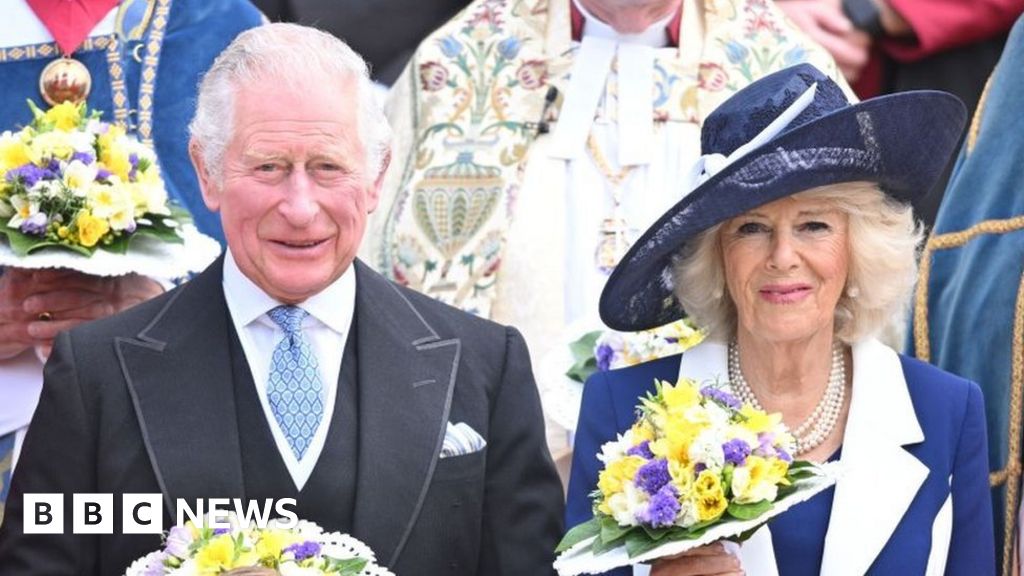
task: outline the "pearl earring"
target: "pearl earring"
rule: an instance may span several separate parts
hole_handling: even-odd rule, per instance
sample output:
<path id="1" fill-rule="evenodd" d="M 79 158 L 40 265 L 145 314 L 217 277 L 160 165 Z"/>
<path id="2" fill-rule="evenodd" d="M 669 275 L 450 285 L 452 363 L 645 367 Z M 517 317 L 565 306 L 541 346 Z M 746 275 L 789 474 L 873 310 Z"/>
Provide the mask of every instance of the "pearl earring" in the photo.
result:
<path id="1" fill-rule="evenodd" d="M 849 285 L 846 290 L 847 296 L 852 299 L 858 298 L 860 292 L 858 287 L 855 285 Z"/>

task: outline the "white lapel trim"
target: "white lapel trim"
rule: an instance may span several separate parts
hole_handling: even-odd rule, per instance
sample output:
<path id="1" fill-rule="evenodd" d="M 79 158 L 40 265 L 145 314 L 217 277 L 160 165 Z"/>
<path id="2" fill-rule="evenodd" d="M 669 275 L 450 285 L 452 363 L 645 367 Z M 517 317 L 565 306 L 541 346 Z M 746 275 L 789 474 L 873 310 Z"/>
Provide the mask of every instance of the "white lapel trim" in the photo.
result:
<path id="1" fill-rule="evenodd" d="M 850 411 L 845 432 L 841 458 L 843 474 L 836 486 L 829 526 L 826 536 L 821 573 L 832 575 L 861 575 L 867 572 L 897 526 L 929 473 L 928 468 L 902 447 L 925 440 L 909 395 L 898 354 L 873 338 L 852 346 L 854 372 Z"/>

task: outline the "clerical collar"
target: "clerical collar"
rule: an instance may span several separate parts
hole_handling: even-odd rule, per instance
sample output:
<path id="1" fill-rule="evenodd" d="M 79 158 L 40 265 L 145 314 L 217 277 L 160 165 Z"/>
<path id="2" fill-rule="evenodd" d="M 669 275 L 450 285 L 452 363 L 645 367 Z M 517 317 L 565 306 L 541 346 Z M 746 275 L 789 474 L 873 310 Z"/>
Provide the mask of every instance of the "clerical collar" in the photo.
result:
<path id="1" fill-rule="evenodd" d="M 626 34 L 620 33 L 610 26 L 591 14 L 586 9 L 578 0 L 570 1 L 572 39 L 579 42 L 584 35 L 595 36 L 623 43 L 645 45 L 657 48 L 669 46 L 679 47 L 679 36 L 682 11 L 682 4 L 673 14 L 653 23 L 642 32 L 634 34 Z"/>

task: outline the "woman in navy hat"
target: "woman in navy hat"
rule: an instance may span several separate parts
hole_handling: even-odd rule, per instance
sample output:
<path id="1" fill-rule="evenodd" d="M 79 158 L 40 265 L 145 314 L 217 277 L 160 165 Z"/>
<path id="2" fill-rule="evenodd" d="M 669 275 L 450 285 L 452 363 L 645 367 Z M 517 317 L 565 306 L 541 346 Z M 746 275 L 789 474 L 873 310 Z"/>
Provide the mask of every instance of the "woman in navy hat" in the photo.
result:
<path id="1" fill-rule="evenodd" d="M 645 232 L 611 275 L 599 302 L 602 321 L 615 330 L 644 330 L 689 315 L 708 330 L 708 340 L 684 354 L 593 376 L 585 386 L 568 495 L 567 527 L 591 518 L 590 494 L 597 486 L 600 446 L 630 428 L 638 398 L 653 390 L 655 379 L 674 381 L 677 376 L 725 382 L 740 399 L 781 415 L 796 437 L 799 458 L 816 461 L 841 460 L 843 475 L 835 486 L 771 521 L 731 555 L 719 543 L 655 565 L 651 573 L 658 576 L 690 574 L 991 574 L 995 572 L 983 399 L 977 385 L 895 352 L 874 338 L 881 328 L 904 313 L 916 276 L 915 256 L 923 233 L 913 217 L 913 202 L 927 193 L 954 151 L 965 121 L 965 109 L 955 97 L 939 92 L 907 92 L 850 104 L 835 83 L 810 65 L 799 65 L 766 77 L 739 92 L 708 117 L 702 130 L 702 156 L 682 199 Z"/>

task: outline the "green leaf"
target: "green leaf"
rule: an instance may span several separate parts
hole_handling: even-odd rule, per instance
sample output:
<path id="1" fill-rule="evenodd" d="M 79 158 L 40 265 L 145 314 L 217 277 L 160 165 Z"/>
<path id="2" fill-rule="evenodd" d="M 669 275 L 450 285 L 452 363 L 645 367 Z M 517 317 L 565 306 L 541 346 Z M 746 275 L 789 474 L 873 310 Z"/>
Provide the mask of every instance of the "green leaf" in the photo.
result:
<path id="1" fill-rule="evenodd" d="M 629 526 L 624 527 L 620 525 L 612 517 L 603 517 L 600 526 L 600 540 L 604 543 L 611 543 L 621 539 L 634 528 Z"/>
<path id="2" fill-rule="evenodd" d="M 368 563 L 368 560 L 359 558 L 353 558 L 351 559 L 331 559 L 328 565 L 328 569 L 336 572 L 341 576 L 357 576 L 365 567 Z"/>
<path id="3" fill-rule="evenodd" d="M 76 252 L 85 256 L 90 256 L 95 250 L 80 246 L 71 244 L 66 244 L 31 235 L 25 234 L 16 229 L 10 228 L 5 225 L 0 225 L 0 235 L 6 236 L 12 250 L 18 257 L 25 257 L 34 252 L 48 248 L 58 248 Z"/>
<path id="4" fill-rule="evenodd" d="M 560 553 L 565 551 L 582 541 L 599 534 L 601 530 L 600 518 L 595 518 L 578 525 L 569 530 L 555 549 L 555 553 Z"/>
<path id="5" fill-rule="evenodd" d="M 654 541 L 658 541 L 662 539 L 670 533 L 672 529 L 666 528 L 654 528 L 644 525 L 642 525 L 643 530 L 648 538 Z"/>
<path id="6" fill-rule="evenodd" d="M 594 354 L 594 350 L 597 341 L 601 335 L 601 331 L 593 331 L 585 334 L 578 339 L 569 344 L 570 352 L 573 358 L 574 363 L 570 369 L 566 372 L 566 376 L 575 381 L 582 383 L 597 370 L 597 362 Z"/>
<path id="7" fill-rule="evenodd" d="M 772 508 L 772 503 L 767 500 L 762 500 L 754 503 L 742 504 L 733 502 L 728 505 L 727 509 L 727 513 L 731 516 L 740 520 L 749 520 L 757 518 Z"/>

